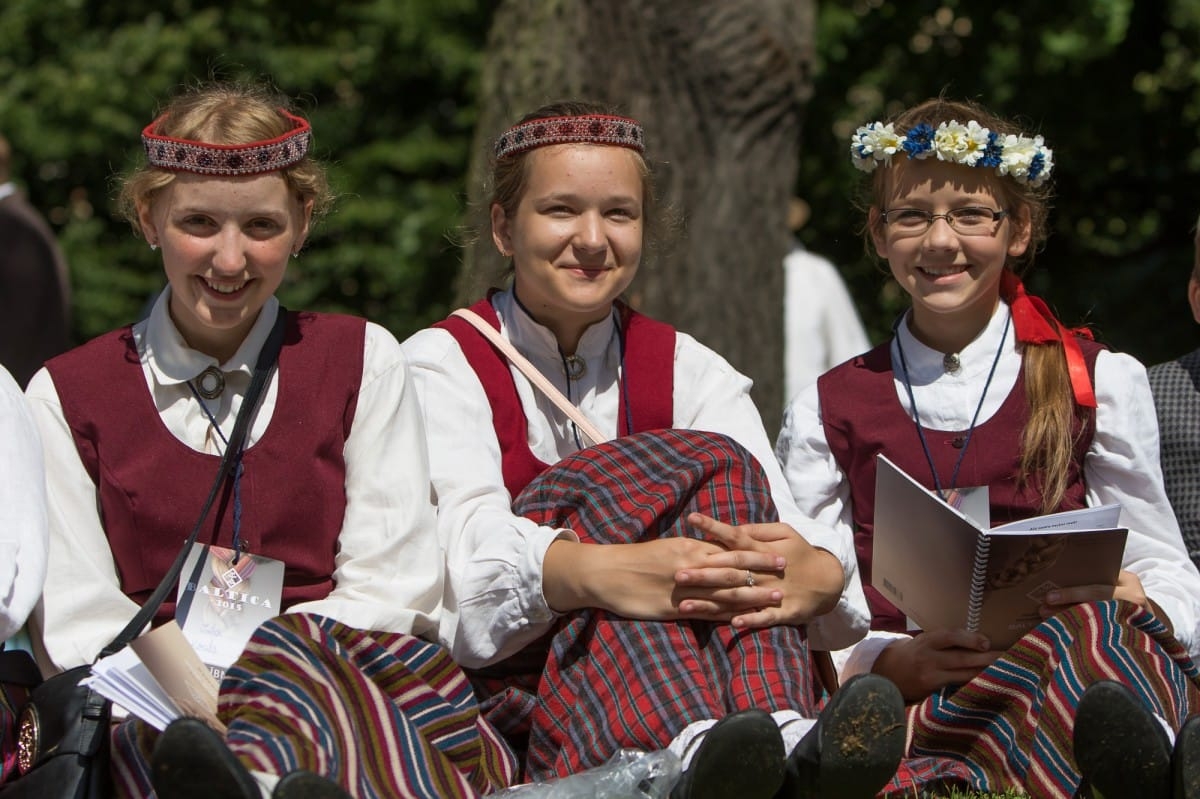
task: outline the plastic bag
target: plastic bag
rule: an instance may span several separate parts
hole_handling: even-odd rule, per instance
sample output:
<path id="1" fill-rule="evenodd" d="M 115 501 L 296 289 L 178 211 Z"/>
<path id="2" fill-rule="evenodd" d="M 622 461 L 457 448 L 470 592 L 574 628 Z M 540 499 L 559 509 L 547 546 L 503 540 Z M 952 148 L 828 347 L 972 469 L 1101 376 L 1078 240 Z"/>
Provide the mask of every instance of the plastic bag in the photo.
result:
<path id="1" fill-rule="evenodd" d="M 648 753 L 637 750 L 620 750 L 604 765 L 577 774 L 540 783 L 517 786 L 493 795 L 505 799 L 666 799 L 681 775 L 681 760 L 667 749 Z"/>

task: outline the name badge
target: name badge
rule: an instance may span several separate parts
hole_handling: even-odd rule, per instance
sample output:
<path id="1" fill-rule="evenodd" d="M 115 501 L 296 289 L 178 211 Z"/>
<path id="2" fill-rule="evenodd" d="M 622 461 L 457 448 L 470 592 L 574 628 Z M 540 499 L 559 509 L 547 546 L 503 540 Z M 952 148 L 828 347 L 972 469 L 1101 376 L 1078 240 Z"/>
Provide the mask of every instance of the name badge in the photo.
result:
<path id="1" fill-rule="evenodd" d="M 196 543 L 185 561 L 177 593 L 176 620 L 188 640 L 218 681 L 241 654 L 246 644 L 259 625 L 279 613 L 284 576 L 284 562 L 243 552 L 234 564 L 235 550 Z"/>

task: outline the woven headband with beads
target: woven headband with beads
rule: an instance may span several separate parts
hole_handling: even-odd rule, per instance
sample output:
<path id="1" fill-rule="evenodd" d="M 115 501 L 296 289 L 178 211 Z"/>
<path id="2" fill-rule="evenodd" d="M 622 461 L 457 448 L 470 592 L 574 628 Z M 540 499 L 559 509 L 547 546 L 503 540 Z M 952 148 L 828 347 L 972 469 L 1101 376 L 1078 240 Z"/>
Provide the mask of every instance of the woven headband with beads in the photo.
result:
<path id="1" fill-rule="evenodd" d="M 574 116 L 558 116 L 530 120 L 515 125 L 499 137 L 495 144 L 495 157 L 499 159 L 540 147 L 564 143 L 586 143 L 627 147 L 644 154 L 643 129 L 637 121 L 626 117 L 598 114 L 586 114 Z"/>
<path id="2" fill-rule="evenodd" d="M 154 120 L 142 131 L 142 139 L 149 164 L 163 170 L 209 175 L 242 176 L 259 174 L 279 170 L 295 164 L 305 157 L 311 144 L 311 128 L 308 121 L 279 108 L 280 113 L 294 124 L 292 130 L 275 138 L 243 144 L 224 145 L 163 136 L 153 132 L 163 117 Z"/>

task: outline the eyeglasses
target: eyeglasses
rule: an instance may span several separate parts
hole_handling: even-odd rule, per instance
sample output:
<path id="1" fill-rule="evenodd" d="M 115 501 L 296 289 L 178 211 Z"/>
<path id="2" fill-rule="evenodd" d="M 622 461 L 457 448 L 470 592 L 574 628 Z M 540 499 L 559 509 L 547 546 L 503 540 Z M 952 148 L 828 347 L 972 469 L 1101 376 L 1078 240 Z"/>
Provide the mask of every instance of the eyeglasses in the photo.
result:
<path id="1" fill-rule="evenodd" d="M 936 219 L 944 219 L 956 233 L 966 236 L 992 235 L 995 231 L 997 224 L 1007 215 L 1006 211 L 974 206 L 955 209 L 945 213 L 935 214 L 921 209 L 907 208 L 890 209 L 881 213 L 882 220 L 898 235 L 907 236 L 921 235 L 927 231 Z"/>

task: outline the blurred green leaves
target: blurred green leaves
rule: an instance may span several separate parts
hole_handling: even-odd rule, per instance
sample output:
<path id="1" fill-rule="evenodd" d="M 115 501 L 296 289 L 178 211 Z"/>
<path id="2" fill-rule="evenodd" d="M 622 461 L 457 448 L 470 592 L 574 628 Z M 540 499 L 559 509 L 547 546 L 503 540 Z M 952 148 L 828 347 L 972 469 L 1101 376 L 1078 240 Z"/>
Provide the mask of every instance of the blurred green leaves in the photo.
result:
<path id="1" fill-rule="evenodd" d="M 316 154 L 327 163 L 339 201 L 290 270 L 280 298 L 291 306 L 365 314 L 402 337 L 446 313 L 460 256 L 446 234 L 458 227 L 472 135 L 481 52 L 495 0 L 322 0 L 301 4 L 256 0 L 234 4 L 201 0 L 8 0 L 0 9 L 0 130 L 14 147 L 14 177 L 53 222 L 67 254 L 74 282 L 76 338 L 82 340 L 133 320 L 162 283 L 160 262 L 113 212 L 114 176 L 129 168 L 139 154 L 141 129 L 176 88 L 205 80 L 267 80 L 296 101 L 314 124 Z"/>
<path id="2" fill-rule="evenodd" d="M 1057 194 L 1051 219 L 1052 237 L 1026 282 L 1046 297 L 1068 323 L 1092 321 L 1103 340 L 1153 363 L 1192 349 L 1200 338 L 1186 306 L 1185 287 L 1192 261 L 1192 235 L 1200 204 L 1200 140 L 1197 135 L 1200 104 L 1200 3 L 1195 0 L 1073 0 L 987 4 L 955 0 L 899 2 L 858 0 L 819 5 L 817 90 L 808 110 L 798 193 L 813 205 L 813 220 L 800 236 L 809 246 L 841 264 L 876 340 L 884 338 L 893 318 L 906 305 L 856 236 L 863 219 L 861 211 L 849 213 L 860 178 L 845 155 L 849 133 L 857 126 L 939 93 L 971 98 L 1042 133 L 1055 152 Z"/>

